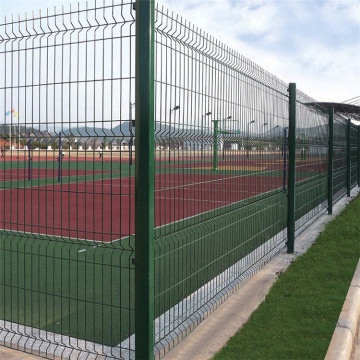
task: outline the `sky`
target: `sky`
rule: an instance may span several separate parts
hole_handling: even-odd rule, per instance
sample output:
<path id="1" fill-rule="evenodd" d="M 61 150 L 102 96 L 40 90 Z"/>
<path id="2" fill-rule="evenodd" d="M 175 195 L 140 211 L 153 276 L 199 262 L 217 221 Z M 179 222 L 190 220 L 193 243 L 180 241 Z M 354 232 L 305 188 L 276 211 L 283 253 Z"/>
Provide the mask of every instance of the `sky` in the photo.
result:
<path id="1" fill-rule="evenodd" d="M 295 82 L 298 89 L 318 101 L 327 101 L 342 102 L 360 95 L 360 0 L 186 0 L 162 0 L 157 3 L 172 11 L 249 59 L 287 83 Z M 5 16 L 24 17 L 25 12 L 31 17 L 33 10 L 37 11 L 64 5 L 65 9 L 71 4 L 77 8 L 77 1 L 63 0 L 32 1 L 28 0 L 1 0 L 0 10 L 2 23 Z"/>

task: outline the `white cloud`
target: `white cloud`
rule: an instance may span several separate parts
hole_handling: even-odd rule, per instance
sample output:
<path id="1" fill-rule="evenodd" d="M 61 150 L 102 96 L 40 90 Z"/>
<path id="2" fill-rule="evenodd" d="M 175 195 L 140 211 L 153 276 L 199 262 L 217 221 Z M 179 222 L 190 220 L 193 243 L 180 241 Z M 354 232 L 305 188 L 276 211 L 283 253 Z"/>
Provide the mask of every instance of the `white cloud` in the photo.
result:
<path id="1" fill-rule="evenodd" d="M 178 1 L 164 0 L 165 5 L 178 13 L 238 52 L 261 66 L 265 69 L 286 82 L 296 82 L 299 89 L 320 101 L 340 101 L 359 95 L 360 91 L 360 3 L 356 0 L 345 0 L 306 1 L 298 0 L 285 1 L 267 0 L 248 0 Z"/>
<path id="2" fill-rule="evenodd" d="M 360 25 L 360 2 L 357 0 L 327 0 L 324 7 L 326 13 L 332 14 L 335 13 L 339 19 L 344 18 Z M 346 23 L 342 25 L 346 28 Z M 359 37 L 359 32 L 358 35 Z"/>
<path id="3" fill-rule="evenodd" d="M 360 69 L 360 2 L 355 0 L 214 0 L 159 0 L 161 4 L 191 23 L 256 63 L 286 82 L 296 82 L 301 90 L 320 101 L 332 100 L 341 101 L 359 95 Z M 34 1 L 1 1 L 2 14 L 21 13 L 34 9 L 64 5 L 68 7 L 70 0 L 50 0 L 46 2 Z M 73 0 L 73 4 L 77 9 L 77 1 Z M 111 4 L 113 0 L 105 0 Z M 79 2 L 84 6 L 84 1 Z"/>

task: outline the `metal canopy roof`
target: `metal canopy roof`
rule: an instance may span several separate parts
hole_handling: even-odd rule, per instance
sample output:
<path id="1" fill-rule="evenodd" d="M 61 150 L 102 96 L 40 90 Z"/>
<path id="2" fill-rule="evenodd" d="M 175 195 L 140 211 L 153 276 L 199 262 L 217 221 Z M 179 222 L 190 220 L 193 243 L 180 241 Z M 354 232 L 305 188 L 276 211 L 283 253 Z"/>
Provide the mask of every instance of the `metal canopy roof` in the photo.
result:
<path id="1" fill-rule="evenodd" d="M 360 106 L 355 105 L 346 103 L 324 102 L 314 102 L 312 103 L 307 103 L 304 105 L 309 105 L 314 107 L 324 112 L 328 112 L 329 108 L 333 107 L 335 112 L 342 115 L 347 118 L 354 119 L 352 120 L 360 121 Z"/>

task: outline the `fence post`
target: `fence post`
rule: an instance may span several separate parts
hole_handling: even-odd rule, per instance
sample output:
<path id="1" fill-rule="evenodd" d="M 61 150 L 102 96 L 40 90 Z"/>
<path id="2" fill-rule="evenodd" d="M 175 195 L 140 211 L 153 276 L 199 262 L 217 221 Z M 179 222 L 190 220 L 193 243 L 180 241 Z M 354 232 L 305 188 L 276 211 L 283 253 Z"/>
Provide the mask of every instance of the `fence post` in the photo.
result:
<path id="1" fill-rule="evenodd" d="M 296 148 L 296 84 L 290 82 L 288 92 L 289 90 L 289 121 L 288 144 L 289 148 L 288 191 L 288 202 L 287 225 L 287 235 L 288 239 L 287 244 L 287 253 L 294 253 L 295 226 L 295 182 L 296 158 L 295 160 L 296 152 L 295 154 Z"/>
<path id="2" fill-rule="evenodd" d="M 346 171 L 346 183 L 347 193 L 347 197 L 350 197 L 351 187 L 351 121 L 349 118 L 347 121 L 347 133 L 346 137 L 347 141 L 346 162 L 347 162 Z"/>
<path id="3" fill-rule="evenodd" d="M 135 96 L 136 110 L 135 115 L 136 133 L 135 142 L 136 146 L 135 167 L 135 289 L 135 359 L 153 359 L 154 355 L 154 38 L 155 34 L 154 29 L 154 0 L 136 1 L 136 54 L 135 77 Z"/>
<path id="4" fill-rule="evenodd" d="M 333 211 L 333 150 L 334 146 L 333 137 L 333 130 L 334 112 L 334 108 L 330 106 L 329 111 L 329 132 L 328 153 L 328 214 L 331 215 Z"/>

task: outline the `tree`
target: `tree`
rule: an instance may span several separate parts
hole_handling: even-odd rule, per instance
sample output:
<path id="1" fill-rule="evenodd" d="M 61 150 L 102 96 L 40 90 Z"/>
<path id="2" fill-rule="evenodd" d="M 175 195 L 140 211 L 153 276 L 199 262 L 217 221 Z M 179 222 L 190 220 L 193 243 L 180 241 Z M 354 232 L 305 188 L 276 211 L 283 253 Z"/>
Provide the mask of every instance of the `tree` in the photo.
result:
<path id="1" fill-rule="evenodd" d="M 76 139 L 74 135 L 72 134 L 68 134 L 70 135 L 66 135 L 64 139 L 71 148 L 73 148 L 73 146 L 76 141 Z"/>

